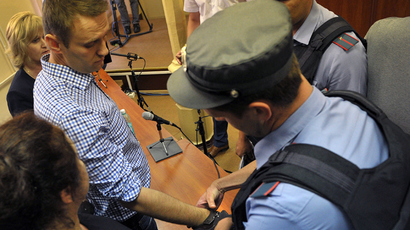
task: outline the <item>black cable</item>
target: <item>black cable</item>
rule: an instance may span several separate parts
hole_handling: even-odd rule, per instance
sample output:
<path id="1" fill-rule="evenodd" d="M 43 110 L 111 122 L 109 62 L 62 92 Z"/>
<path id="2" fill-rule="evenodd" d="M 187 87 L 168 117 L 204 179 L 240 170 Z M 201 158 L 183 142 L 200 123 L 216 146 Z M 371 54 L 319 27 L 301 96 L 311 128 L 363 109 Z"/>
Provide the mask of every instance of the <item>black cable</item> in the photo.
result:
<path id="1" fill-rule="evenodd" d="M 165 93 L 154 93 L 140 92 L 142 95 L 153 96 L 169 96 L 169 94 Z"/>
<path id="2" fill-rule="evenodd" d="M 174 124 L 172 125 L 177 128 L 178 130 L 179 128 L 179 130 L 186 138 L 193 146 L 194 144 L 189 138 L 182 130 L 181 128 Z"/>
<path id="3" fill-rule="evenodd" d="M 139 58 L 142 59 L 143 59 L 144 63 L 143 67 L 140 72 L 138 76 L 139 77 L 140 77 L 146 66 L 146 62 L 145 58 L 141 57 Z"/>
<path id="4" fill-rule="evenodd" d="M 214 164 L 216 170 L 218 175 L 218 180 L 220 178 L 220 174 L 219 170 L 217 166 L 217 163 L 213 157 L 211 159 L 213 160 Z"/>

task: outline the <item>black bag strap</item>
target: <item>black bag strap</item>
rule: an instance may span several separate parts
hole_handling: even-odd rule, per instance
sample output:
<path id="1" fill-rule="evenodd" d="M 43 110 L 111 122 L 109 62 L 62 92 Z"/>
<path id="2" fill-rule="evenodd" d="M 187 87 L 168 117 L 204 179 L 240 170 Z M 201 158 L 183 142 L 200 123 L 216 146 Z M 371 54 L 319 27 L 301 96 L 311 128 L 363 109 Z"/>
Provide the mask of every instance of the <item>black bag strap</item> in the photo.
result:
<path id="1" fill-rule="evenodd" d="M 305 144 L 295 144 L 288 146 L 272 155 L 267 162 L 259 170 L 255 171 L 241 187 L 242 187 L 235 198 L 232 207 L 233 219 L 236 229 L 243 229 L 242 221 L 246 221 L 245 204 L 246 200 L 253 191 L 263 182 L 265 183 L 278 181 L 290 183 L 306 189 L 315 193 L 342 206 L 347 201 L 355 186 L 355 182 L 360 172 L 359 168 L 345 159 L 322 147 Z M 236 218 L 242 219 L 236 223 Z"/>
<path id="2" fill-rule="evenodd" d="M 342 205 L 348 198 L 349 194 L 353 191 L 358 174 L 360 170 L 357 166 L 336 154 L 324 148 L 317 146 L 305 144 L 293 144 L 271 156 L 268 166 L 269 172 L 266 179 L 261 182 L 270 182 L 278 180 L 298 185 L 306 189 L 319 194 L 327 199 L 331 200 L 340 205 Z"/>

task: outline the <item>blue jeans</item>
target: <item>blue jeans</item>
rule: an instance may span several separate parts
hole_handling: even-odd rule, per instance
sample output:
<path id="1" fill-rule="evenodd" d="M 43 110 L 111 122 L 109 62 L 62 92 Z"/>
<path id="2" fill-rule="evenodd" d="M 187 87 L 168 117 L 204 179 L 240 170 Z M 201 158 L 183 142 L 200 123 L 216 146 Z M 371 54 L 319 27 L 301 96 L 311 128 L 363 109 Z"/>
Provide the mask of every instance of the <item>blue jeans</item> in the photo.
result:
<path id="1" fill-rule="evenodd" d="M 218 121 L 213 118 L 214 128 L 214 136 L 213 145 L 216 147 L 222 147 L 229 144 L 228 139 L 228 135 L 227 131 L 228 123 L 225 121 Z"/>
<path id="2" fill-rule="evenodd" d="M 130 26 L 130 20 L 126 6 L 124 2 L 124 0 L 115 0 L 118 10 L 120 13 L 121 21 L 123 26 Z M 139 22 L 139 7 L 138 0 L 130 0 L 130 5 L 132 12 L 133 19 L 132 22 L 134 24 L 138 24 Z"/>

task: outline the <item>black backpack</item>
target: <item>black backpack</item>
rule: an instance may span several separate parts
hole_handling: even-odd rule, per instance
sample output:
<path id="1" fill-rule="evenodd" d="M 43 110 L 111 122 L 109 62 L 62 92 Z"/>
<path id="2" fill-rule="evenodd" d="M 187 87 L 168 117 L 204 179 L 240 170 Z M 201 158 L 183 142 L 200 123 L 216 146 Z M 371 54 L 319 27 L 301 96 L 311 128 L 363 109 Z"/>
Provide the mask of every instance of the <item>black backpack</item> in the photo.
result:
<path id="1" fill-rule="evenodd" d="M 354 164 L 326 149 L 317 146 L 302 144 L 295 144 L 288 146 L 272 155 L 267 163 L 253 173 L 241 187 L 232 205 L 232 213 L 235 229 L 244 229 L 242 222 L 246 220 L 245 202 L 248 197 L 263 182 L 287 182 L 307 189 L 327 199 L 340 207 L 350 219 L 355 229 L 384 230 L 390 229 L 399 230 L 410 229 L 410 194 L 409 190 L 410 180 L 410 136 L 386 117 L 380 109 L 360 94 L 348 91 L 335 91 L 325 94 L 329 96 L 338 96 L 350 101 L 365 111 L 376 121 L 385 137 L 389 148 L 389 158 L 374 168 L 360 169 Z"/>
<path id="2" fill-rule="evenodd" d="M 295 46 L 294 51 L 299 63 L 301 71 L 307 80 L 312 84 L 315 75 L 319 64 L 323 54 L 330 45 L 330 44 L 335 43 L 341 47 L 345 50 L 347 50 L 354 46 L 358 41 L 344 33 L 349 32 L 354 32 L 359 39 L 366 48 L 366 40 L 361 37 L 353 28 L 350 24 L 341 17 L 336 17 L 327 21 L 322 25 L 313 33 L 309 42 L 308 46 Z M 344 42 L 346 40 L 349 42 Z"/>

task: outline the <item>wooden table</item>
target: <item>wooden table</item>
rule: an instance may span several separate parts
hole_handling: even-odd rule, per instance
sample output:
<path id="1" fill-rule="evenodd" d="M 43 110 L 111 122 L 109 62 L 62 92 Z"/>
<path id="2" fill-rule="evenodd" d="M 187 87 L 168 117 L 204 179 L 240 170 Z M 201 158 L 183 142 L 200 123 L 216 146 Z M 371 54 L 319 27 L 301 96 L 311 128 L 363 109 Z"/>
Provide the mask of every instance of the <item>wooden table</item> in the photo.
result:
<path id="1" fill-rule="evenodd" d="M 218 178 L 217 172 L 212 160 L 208 158 L 205 154 L 185 139 L 181 140 L 177 142 L 183 152 L 162 161 L 156 162 L 148 151 L 147 146 L 160 140 L 155 121 L 148 121 L 142 118 L 143 109 L 138 106 L 133 100 L 126 95 L 116 83 L 104 70 L 100 70 L 99 75 L 106 87 L 96 79 L 100 88 L 114 100 L 120 109 L 124 108 L 131 118 L 132 123 L 137 137 L 149 162 L 152 177 L 151 188 L 161 191 L 189 204 L 195 205 L 199 198 L 213 181 Z M 226 193 L 219 210 L 227 210 L 230 214 L 230 206 L 238 190 L 234 190 Z M 187 229 L 185 226 L 168 223 L 163 221 L 157 220 L 157 225 L 160 230 Z M 163 127 L 162 132 L 164 138 L 172 136 Z M 228 174 L 220 167 L 217 166 L 222 177 Z"/>

